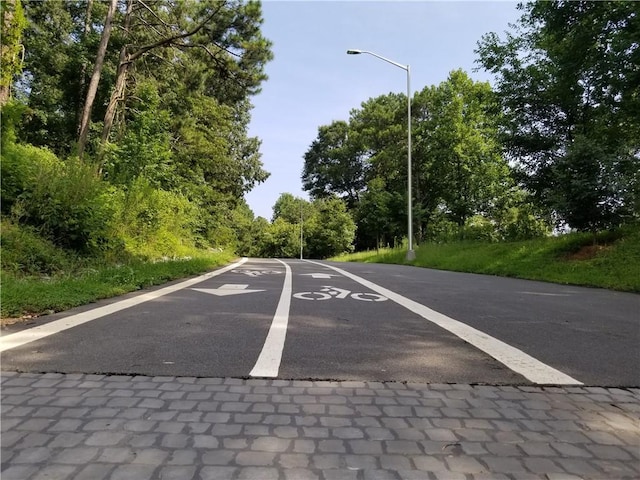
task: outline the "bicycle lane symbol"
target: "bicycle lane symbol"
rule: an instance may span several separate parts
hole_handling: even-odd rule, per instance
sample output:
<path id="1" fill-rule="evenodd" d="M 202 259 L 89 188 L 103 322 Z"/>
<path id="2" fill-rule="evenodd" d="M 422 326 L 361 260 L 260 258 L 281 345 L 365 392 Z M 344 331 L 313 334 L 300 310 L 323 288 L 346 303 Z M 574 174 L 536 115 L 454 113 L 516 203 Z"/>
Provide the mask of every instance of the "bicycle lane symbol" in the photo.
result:
<path id="1" fill-rule="evenodd" d="M 378 294 L 373 293 L 357 292 L 354 293 L 348 290 L 330 286 L 326 286 L 315 292 L 301 292 L 293 294 L 293 297 L 302 300 L 327 300 L 335 298 L 340 299 L 351 298 L 357 300 L 369 302 L 379 302 L 388 300 L 388 298 Z"/>

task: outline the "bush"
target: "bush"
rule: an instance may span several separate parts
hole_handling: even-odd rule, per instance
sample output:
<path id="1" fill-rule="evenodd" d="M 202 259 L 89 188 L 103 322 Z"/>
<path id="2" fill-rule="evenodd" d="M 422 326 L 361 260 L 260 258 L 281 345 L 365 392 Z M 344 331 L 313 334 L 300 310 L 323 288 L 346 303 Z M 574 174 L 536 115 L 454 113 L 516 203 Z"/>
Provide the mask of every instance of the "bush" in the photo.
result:
<path id="1" fill-rule="evenodd" d="M 2 213 L 9 214 L 20 195 L 32 187 L 39 169 L 51 169 L 55 165 L 60 163 L 59 159 L 49 150 L 28 145 L 23 145 L 3 140 L 2 151 L 0 158 L 1 174 L 1 201 Z"/>
<path id="2" fill-rule="evenodd" d="M 480 215 L 475 215 L 467 220 L 464 226 L 461 230 L 461 236 L 463 240 L 467 240 L 489 242 L 495 242 L 499 240 L 495 225 L 491 220 Z"/>
<path id="3" fill-rule="evenodd" d="M 113 213 L 110 199 L 111 193 L 106 183 L 98 178 L 95 168 L 82 162 L 76 158 L 71 158 L 64 162 L 42 148 L 16 145 L 16 149 L 25 152 L 21 161 L 26 163 L 27 181 L 23 183 L 22 192 L 18 195 L 11 212 L 13 217 L 21 222 L 35 227 L 45 237 L 61 247 L 83 252 L 90 252 L 103 249 L 109 244 L 110 236 L 109 227 Z"/>
<path id="4" fill-rule="evenodd" d="M 44 239 L 31 227 L 21 226 L 5 220 L 1 223 L 0 237 L 2 270 L 16 274 L 29 276 L 54 275 L 71 269 L 75 259 L 73 255 L 56 246 L 51 242 Z"/>
<path id="5" fill-rule="evenodd" d="M 129 187 L 117 190 L 114 196 L 115 215 L 113 221 L 114 234 L 123 240 L 127 250 L 132 253 L 151 259 L 167 256 L 172 257 L 190 255 L 196 246 L 194 231 L 200 213 L 198 207 L 178 193 L 155 188 L 146 179 L 139 177 Z"/>

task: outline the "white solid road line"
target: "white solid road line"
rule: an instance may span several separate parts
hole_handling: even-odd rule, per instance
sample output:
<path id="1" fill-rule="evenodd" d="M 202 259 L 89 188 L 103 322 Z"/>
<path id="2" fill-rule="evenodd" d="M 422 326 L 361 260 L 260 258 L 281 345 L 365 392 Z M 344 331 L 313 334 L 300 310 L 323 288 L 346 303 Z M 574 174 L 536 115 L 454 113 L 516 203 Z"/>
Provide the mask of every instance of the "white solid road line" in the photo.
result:
<path id="1" fill-rule="evenodd" d="M 12 334 L 0 336 L 0 352 L 21 346 L 48 336 L 122 310 L 157 298 L 188 287 L 234 269 L 246 262 L 248 258 L 242 258 L 240 261 L 212 272 L 166 287 L 131 298 L 93 309 Z"/>
<path id="2" fill-rule="evenodd" d="M 386 297 L 431 322 L 450 332 L 477 348 L 483 351 L 515 372 L 520 374 L 532 382 L 539 384 L 568 385 L 583 385 L 579 381 L 550 366 L 543 363 L 524 352 L 466 324 L 446 316 L 425 306 L 367 280 L 339 268 L 317 262 L 306 260 L 307 262 L 326 267 L 335 271 Z"/>
<path id="3" fill-rule="evenodd" d="M 285 278 L 279 302 L 270 328 L 264 345 L 256 363 L 249 375 L 253 377 L 277 377 L 280 365 L 286 337 L 289 315 L 292 292 L 292 274 L 291 269 L 288 264 L 280 260 L 277 260 L 285 266 Z"/>

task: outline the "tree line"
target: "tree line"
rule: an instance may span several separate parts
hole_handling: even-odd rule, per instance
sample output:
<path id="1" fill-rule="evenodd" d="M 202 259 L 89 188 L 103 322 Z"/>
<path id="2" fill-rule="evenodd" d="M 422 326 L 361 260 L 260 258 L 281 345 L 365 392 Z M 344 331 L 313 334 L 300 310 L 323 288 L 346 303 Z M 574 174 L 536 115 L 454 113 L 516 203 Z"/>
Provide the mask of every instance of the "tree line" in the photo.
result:
<path id="1" fill-rule="evenodd" d="M 49 1 L 9 0 L 2 2 L 2 74 L 0 96 L 2 107 L 2 219 L 24 226 L 61 247 L 86 254 L 120 255 L 123 251 L 150 257 L 183 254 L 191 249 L 213 247 L 236 248 L 241 241 L 234 217 L 247 210 L 243 195 L 269 176 L 260 160 L 260 140 L 247 134 L 252 98 L 266 79 L 263 66 L 272 59 L 271 44 L 261 33 L 262 13 L 259 1 L 176 2 L 168 0 Z"/>
<path id="2" fill-rule="evenodd" d="M 478 65 L 495 74 L 495 88 L 484 82 L 475 82 L 462 70 L 453 71 L 444 82 L 418 91 L 411 99 L 412 109 L 414 231 L 418 241 L 445 241 L 457 238 L 508 240 L 546 235 L 554 228 L 594 232 L 638 221 L 640 208 L 640 8 L 636 2 L 534 2 L 518 5 L 523 12 L 514 30 L 502 38 L 490 32 L 477 43 Z M 343 200 L 357 223 L 356 249 L 398 244 L 406 236 L 407 210 L 407 137 L 406 96 L 392 93 L 371 99 L 351 111 L 348 121 L 336 121 L 318 128 L 318 134 L 304 156 L 303 185 L 313 199 L 337 196 Z"/>
<path id="3" fill-rule="evenodd" d="M 261 33 L 262 15 L 260 2 L 235 0 L 192 2 L 125 0 L 7 0 L 2 3 L 2 72 L 0 83 L 2 114 L 1 210 L 3 221 L 25 228 L 70 251 L 116 258 L 126 253 L 151 257 L 187 254 L 195 248 L 231 248 L 241 255 L 288 256 L 325 257 L 351 250 L 400 245 L 407 236 L 406 96 L 392 93 L 367 100 L 351 111 L 348 119 L 321 126 L 304 156 L 302 180 L 311 202 L 284 193 L 276 202 L 272 219 L 255 218 L 242 196 L 269 176 L 260 160 L 260 139 L 248 136 L 252 97 L 267 78 L 263 67 L 272 59 L 271 44 Z M 412 97 L 414 231 L 418 242 L 460 239 L 507 240 L 547 235 L 554 228 L 596 231 L 638 221 L 640 209 L 640 4 L 633 2 L 532 2 L 520 5 L 522 17 L 503 38 L 490 32 L 477 43 L 478 65 L 495 75 L 494 88 L 457 69 L 438 85 L 424 87 Z"/>

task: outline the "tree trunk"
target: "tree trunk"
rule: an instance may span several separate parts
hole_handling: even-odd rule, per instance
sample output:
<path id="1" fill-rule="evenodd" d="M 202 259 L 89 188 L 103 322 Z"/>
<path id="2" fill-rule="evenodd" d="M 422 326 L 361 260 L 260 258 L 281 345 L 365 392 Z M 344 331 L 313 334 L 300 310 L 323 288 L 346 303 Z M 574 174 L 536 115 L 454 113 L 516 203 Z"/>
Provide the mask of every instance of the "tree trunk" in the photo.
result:
<path id="1" fill-rule="evenodd" d="M 3 35 L 9 29 L 13 21 L 13 12 L 15 9 L 15 1 L 11 0 L 8 0 L 2 9 L 2 17 L 0 21 L 2 22 L 2 29 Z M 0 106 L 6 104 L 10 96 L 11 76 L 7 76 L 7 81 L 5 81 L 5 77 L 3 74 L 2 82 L 0 82 Z M 11 47 L 11 46 L 4 44 L 5 40 L 3 37 L 3 42 L 1 46 L 2 52 L 1 52 L 3 62 Z M 2 67 L 6 69 L 6 66 Z"/>
<path id="2" fill-rule="evenodd" d="M 83 32 L 83 39 L 85 41 L 91 30 L 91 23 L 93 0 L 88 0 L 87 2 Z M 86 87 L 86 80 L 87 62 L 85 58 L 82 63 L 79 80 L 79 94 L 83 96 L 86 95 L 85 89 Z M 76 112 L 77 130 L 77 135 L 80 136 L 81 126 L 80 119 L 82 115 L 83 107 L 79 102 Z"/>
<path id="3" fill-rule="evenodd" d="M 111 0 L 108 11 L 106 16 L 105 23 L 100 42 L 92 75 L 87 92 L 85 103 L 82 114 L 80 125 L 80 131 L 78 143 L 78 156 L 82 159 L 87 140 L 90 123 L 91 110 L 95 99 L 110 35 L 112 26 L 112 21 L 117 5 L 117 0 Z"/>
<path id="4" fill-rule="evenodd" d="M 24 47 L 21 43 L 22 33 L 26 24 L 22 7 L 20 2 L 16 0 L 2 0 L 2 18 L 0 18 L 2 35 L 2 42 L 0 46 L 0 62 L 2 69 L 0 84 L 0 106 L 5 105 L 11 97 L 12 78 L 22 70 L 22 60 L 17 61 L 21 53 L 24 58 Z"/>
<path id="5" fill-rule="evenodd" d="M 114 89 L 111 94 L 108 106 L 106 110 L 103 124 L 103 128 L 101 136 L 101 145 L 104 146 L 110 134 L 119 101 L 124 97 L 128 70 L 132 60 L 127 52 L 127 45 L 126 43 L 121 47 L 119 58 Z M 128 37 L 131 21 L 131 16 L 133 8 L 133 0 L 128 0 L 124 23 L 124 34 L 126 39 Z"/>
<path id="6" fill-rule="evenodd" d="M 107 141 L 112 127 L 118 103 L 123 96 L 126 84 L 127 73 L 130 63 L 127 59 L 127 47 L 123 46 L 120 52 L 118 68 L 116 76 L 116 82 L 109 101 L 105 114 L 101 139 L 103 144 Z"/>

